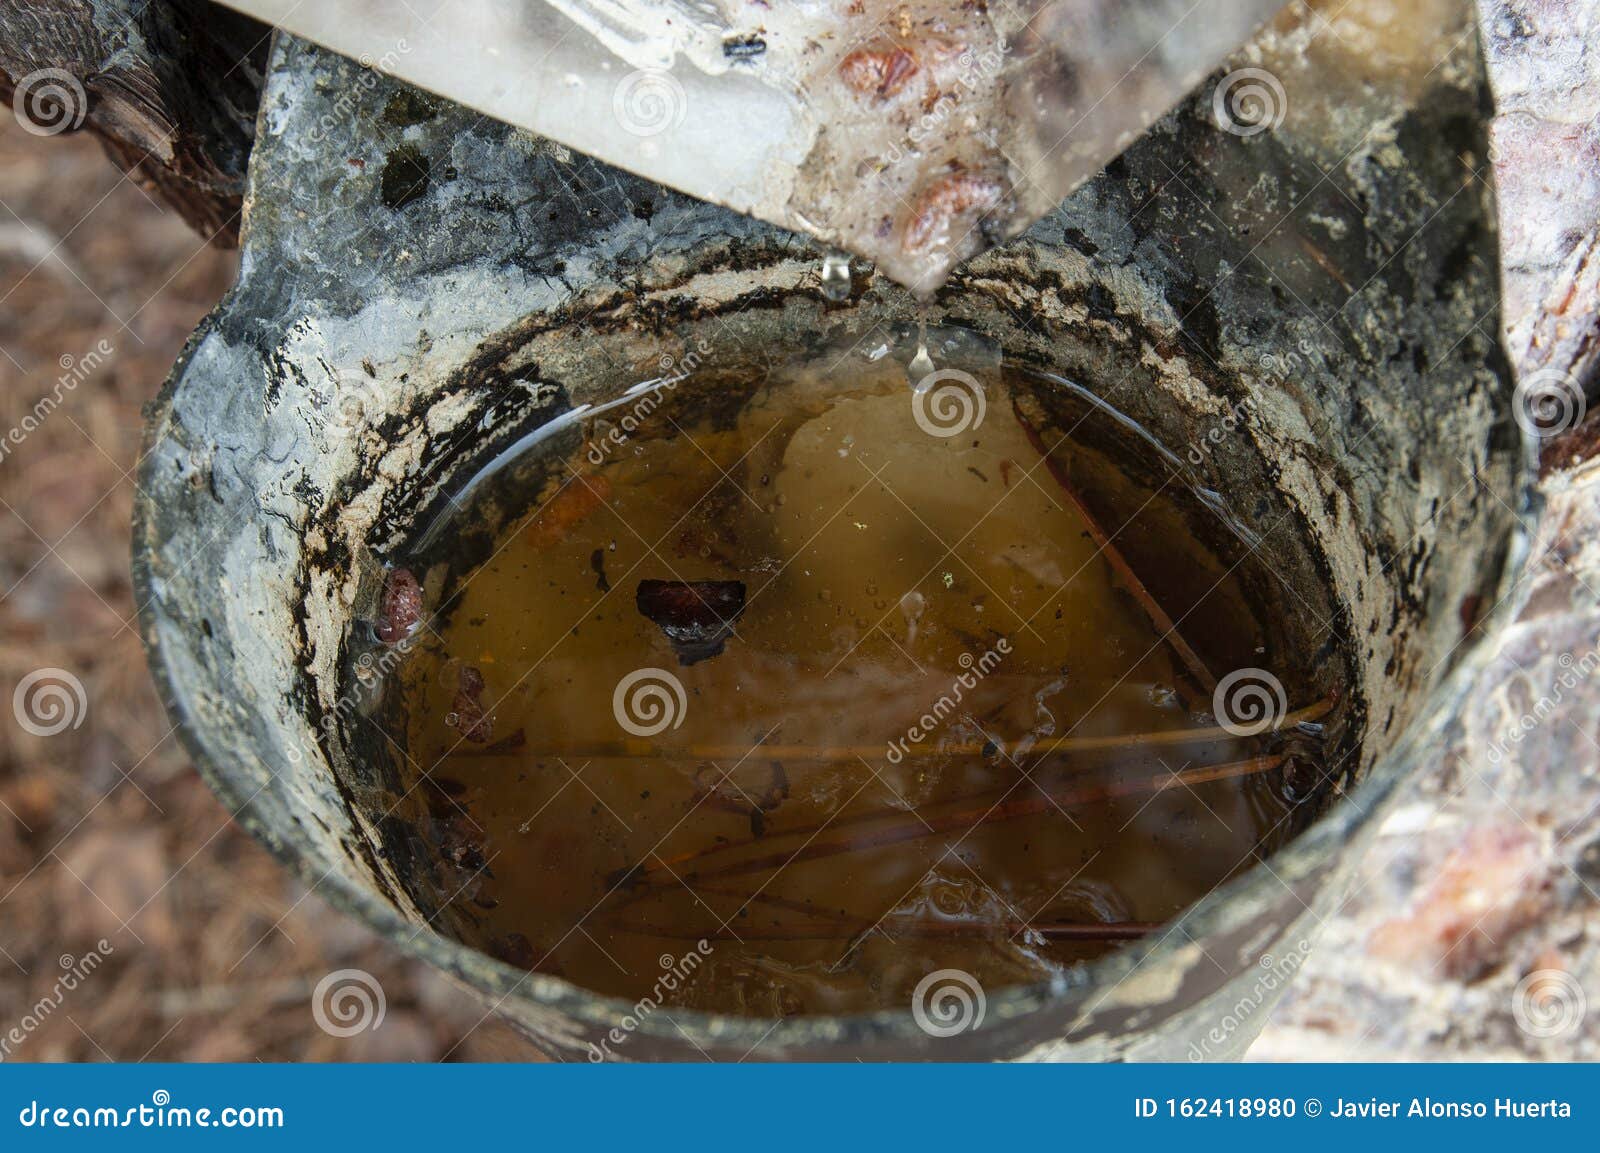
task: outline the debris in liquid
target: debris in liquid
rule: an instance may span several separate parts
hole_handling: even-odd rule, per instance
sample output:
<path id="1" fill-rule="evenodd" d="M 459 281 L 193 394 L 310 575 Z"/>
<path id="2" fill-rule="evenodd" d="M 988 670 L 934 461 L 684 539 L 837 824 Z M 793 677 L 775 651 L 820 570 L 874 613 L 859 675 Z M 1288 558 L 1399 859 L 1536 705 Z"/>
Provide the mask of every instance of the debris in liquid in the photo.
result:
<path id="1" fill-rule="evenodd" d="M 1030 397 L 1046 384 L 1018 370 L 979 370 L 988 418 L 948 432 L 920 421 L 903 371 L 889 358 L 850 364 L 847 379 L 802 368 L 750 389 L 736 415 L 680 390 L 632 432 L 632 452 L 528 456 L 548 473 L 537 499 L 457 586 L 434 632 L 420 633 L 401 675 L 406 779 L 421 807 L 408 815 L 433 855 L 423 908 L 443 907 L 433 924 L 510 962 L 627 999 L 656 994 L 665 962 L 696 951 L 701 959 L 664 1003 L 764 1017 L 905 1008 L 918 981 L 939 968 L 960 968 L 989 989 L 1047 979 L 1150 930 L 1288 838 L 1295 795 L 1273 734 L 1240 739 L 1215 726 L 1211 698 L 1112 565 L 1084 510 L 1095 502 L 1125 548 L 1166 556 L 1155 579 L 1196 647 L 1219 670 L 1293 662 L 1269 623 L 1253 619 L 1240 579 L 1179 527 L 1205 513 L 1134 481 L 1086 443 L 1057 446 L 1051 462 L 1071 465 L 1072 500 L 1040 456 Z M 474 531 L 471 504 L 419 545 L 419 559 L 463 555 L 453 538 Z M 1295 700 L 1285 724 L 1321 719 L 1327 704 Z M 1316 759 L 1317 741 L 1300 739 L 1299 766 Z"/>

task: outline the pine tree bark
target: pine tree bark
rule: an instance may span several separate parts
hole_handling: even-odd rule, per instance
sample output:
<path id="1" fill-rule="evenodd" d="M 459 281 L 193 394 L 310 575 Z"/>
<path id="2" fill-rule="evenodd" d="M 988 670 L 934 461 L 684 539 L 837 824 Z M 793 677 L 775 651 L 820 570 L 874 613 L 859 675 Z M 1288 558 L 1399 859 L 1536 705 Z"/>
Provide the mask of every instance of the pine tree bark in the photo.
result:
<path id="1" fill-rule="evenodd" d="M 41 136 L 87 131 L 99 138 L 111 160 L 148 191 L 173 207 L 199 232 L 221 246 L 237 244 L 243 190 L 270 30 L 261 24 L 203 0 L 0 0 L 0 92 L 24 128 Z"/>

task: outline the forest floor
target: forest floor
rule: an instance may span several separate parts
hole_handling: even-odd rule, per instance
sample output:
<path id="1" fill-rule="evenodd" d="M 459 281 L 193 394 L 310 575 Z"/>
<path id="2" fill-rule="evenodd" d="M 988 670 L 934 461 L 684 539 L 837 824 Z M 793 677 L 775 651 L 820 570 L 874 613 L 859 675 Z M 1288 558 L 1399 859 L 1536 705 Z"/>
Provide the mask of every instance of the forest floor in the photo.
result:
<path id="1" fill-rule="evenodd" d="M 67 669 L 85 688 L 81 725 L 47 737 L 0 724 L 0 1038 L 17 1025 L 25 1038 L 0 1057 L 23 1060 L 468 1060 L 528 1056 L 525 1045 L 443 977 L 410 961 L 311 895 L 235 824 L 192 769 L 146 672 L 127 562 L 144 405 L 155 395 L 192 329 L 233 283 L 238 254 L 214 249 L 117 171 L 88 136 L 40 140 L 0 116 L 0 429 L 19 433 L 0 443 L 0 683 L 9 688 L 39 669 Z M 344 1040 L 318 1029 L 309 1007 L 318 980 L 338 968 L 360 968 L 377 978 L 387 999 L 384 1024 Z M 59 982 L 86 964 L 94 970 L 58 998 Z M 35 403 L 59 395 L 60 404 L 38 418 Z M 41 999 L 61 1002 L 46 1014 L 34 1012 Z"/>

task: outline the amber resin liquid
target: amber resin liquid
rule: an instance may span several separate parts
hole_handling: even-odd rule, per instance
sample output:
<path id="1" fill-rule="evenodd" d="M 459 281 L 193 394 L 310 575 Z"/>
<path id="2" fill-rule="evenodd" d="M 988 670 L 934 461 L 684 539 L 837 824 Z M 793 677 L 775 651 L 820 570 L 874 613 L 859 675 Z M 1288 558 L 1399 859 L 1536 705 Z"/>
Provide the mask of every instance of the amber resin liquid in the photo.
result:
<path id="1" fill-rule="evenodd" d="M 1284 672 L 1297 658 L 1252 606 L 1250 556 L 1230 560 L 1189 530 L 1207 516 L 1175 473 L 1147 459 L 1135 470 L 1046 421 L 1035 399 L 1052 382 L 991 366 L 914 391 L 903 364 L 889 358 L 773 374 L 716 403 L 684 382 L 651 389 L 527 446 L 496 474 L 529 476 L 521 507 L 505 508 L 504 484 L 487 544 L 475 489 L 417 547 L 425 615 L 397 684 L 412 799 L 423 802 L 434 924 L 508 961 L 628 1000 L 651 995 L 693 1009 L 773 1016 L 905 1008 L 918 982 L 938 969 L 960 969 L 984 988 L 1070 977 L 1074 966 L 1149 932 L 1289 837 L 1297 798 L 1283 733 L 1296 734 L 1295 757 L 1315 757 L 1316 703 L 1294 698 L 1272 732 L 1237 735 L 1214 716 L 1215 683 L 1242 666 Z"/>

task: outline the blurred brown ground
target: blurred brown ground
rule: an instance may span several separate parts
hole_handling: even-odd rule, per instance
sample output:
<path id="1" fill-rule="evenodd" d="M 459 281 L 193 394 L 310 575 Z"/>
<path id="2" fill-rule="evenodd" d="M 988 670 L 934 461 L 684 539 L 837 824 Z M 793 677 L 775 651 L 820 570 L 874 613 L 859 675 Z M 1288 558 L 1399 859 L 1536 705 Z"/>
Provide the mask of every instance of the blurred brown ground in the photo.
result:
<path id="1" fill-rule="evenodd" d="M 52 997 L 65 957 L 82 958 L 104 937 L 110 957 L 3 1057 L 10 1060 L 468 1060 L 525 1056 L 521 1043 L 444 979 L 402 957 L 304 891 L 262 848 L 238 829 L 192 770 L 150 682 L 139 641 L 128 564 L 131 505 L 141 444 L 141 406 L 154 396 L 193 327 L 233 283 L 237 256 L 210 248 L 178 218 L 120 175 L 87 136 L 39 139 L 6 117 L 0 117 L 0 439 L 19 427 L 64 373 L 62 357 L 84 358 L 104 339 L 115 351 L 17 443 L 0 452 L 0 682 L 7 711 L 16 682 L 41 667 L 65 668 L 83 683 L 88 706 L 81 727 L 43 738 L 0 723 L 0 1037 L 24 1021 L 40 998 Z M 310 1012 L 311 990 L 326 973 L 348 966 L 378 977 L 388 1002 L 383 1026 L 343 1040 L 318 1029 Z"/>

